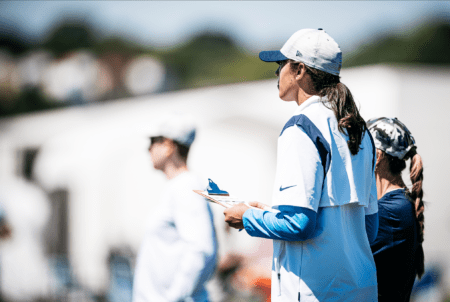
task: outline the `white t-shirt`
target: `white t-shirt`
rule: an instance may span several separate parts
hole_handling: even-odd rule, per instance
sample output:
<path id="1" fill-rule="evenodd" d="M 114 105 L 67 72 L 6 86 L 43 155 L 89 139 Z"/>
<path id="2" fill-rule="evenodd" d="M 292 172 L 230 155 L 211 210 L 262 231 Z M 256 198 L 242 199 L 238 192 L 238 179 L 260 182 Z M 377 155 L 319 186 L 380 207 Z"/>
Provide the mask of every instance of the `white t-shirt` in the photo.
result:
<path id="1" fill-rule="evenodd" d="M 339 131 L 334 113 L 323 104 L 318 96 L 313 96 L 299 106 L 283 130 L 278 140 L 277 171 L 273 194 L 273 207 L 281 210 L 291 207 L 304 207 L 317 212 L 316 228 L 312 239 L 293 242 L 274 239 L 274 248 L 272 278 L 272 301 L 377 301 L 377 286 L 375 265 L 365 229 L 365 215 L 378 213 L 374 172 L 374 147 L 368 134 L 364 135 L 358 155 L 352 156 L 347 145 L 348 137 Z"/>
<path id="2" fill-rule="evenodd" d="M 204 189 L 206 186 L 200 182 L 196 176 L 189 172 L 185 172 L 170 180 L 165 187 L 159 206 L 149 218 L 148 227 L 138 255 L 133 286 L 133 302 L 163 301 L 207 301 L 207 293 L 203 284 L 212 276 L 216 266 L 217 244 L 212 215 L 209 205 L 205 199 L 192 191 L 196 189 Z"/>

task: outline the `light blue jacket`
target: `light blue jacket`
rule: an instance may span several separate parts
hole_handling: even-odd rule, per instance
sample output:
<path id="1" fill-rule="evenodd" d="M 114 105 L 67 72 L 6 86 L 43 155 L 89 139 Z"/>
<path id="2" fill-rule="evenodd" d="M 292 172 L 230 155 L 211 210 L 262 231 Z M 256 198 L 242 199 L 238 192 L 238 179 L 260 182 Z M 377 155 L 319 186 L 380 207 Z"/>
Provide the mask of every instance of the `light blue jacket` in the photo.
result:
<path id="1" fill-rule="evenodd" d="M 281 212 L 275 214 L 270 212 L 251 209 L 244 213 L 244 227 L 249 235 L 273 239 L 272 301 L 377 301 L 377 287 L 375 266 L 369 243 L 368 235 L 372 238 L 376 236 L 376 216 L 377 210 L 376 187 L 374 174 L 375 150 L 370 134 L 366 131 L 361 144 L 361 149 L 356 156 L 352 156 L 347 145 L 348 136 L 339 132 L 334 113 L 323 104 L 318 96 L 313 96 L 297 108 L 294 115 L 287 123 L 282 131 L 278 141 L 277 171 L 273 196 L 273 207 Z M 366 220 L 369 230 L 366 234 Z"/>

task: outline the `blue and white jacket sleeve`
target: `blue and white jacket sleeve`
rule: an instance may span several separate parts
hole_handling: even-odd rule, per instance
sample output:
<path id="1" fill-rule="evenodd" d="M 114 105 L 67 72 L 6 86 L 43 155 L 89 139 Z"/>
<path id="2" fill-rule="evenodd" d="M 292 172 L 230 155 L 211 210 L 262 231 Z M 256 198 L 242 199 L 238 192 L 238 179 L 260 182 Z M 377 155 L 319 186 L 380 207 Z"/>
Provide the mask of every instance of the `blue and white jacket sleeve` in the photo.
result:
<path id="1" fill-rule="evenodd" d="M 243 216 L 243 221 L 245 229 L 249 235 L 264 238 L 291 241 L 300 241 L 312 238 L 315 230 L 317 213 L 325 174 L 320 155 L 314 143 L 302 128 L 295 125 L 284 130 L 279 138 L 278 147 L 277 172 L 273 197 L 274 208 L 281 212 L 277 213 L 255 209 L 248 209 Z"/>
<path id="2" fill-rule="evenodd" d="M 250 236 L 289 241 L 301 241 L 311 238 L 315 228 L 316 218 L 316 212 L 306 208 L 298 207 L 293 207 L 278 213 L 274 213 L 257 209 L 250 209 L 245 212 L 243 217 L 245 229 Z"/>

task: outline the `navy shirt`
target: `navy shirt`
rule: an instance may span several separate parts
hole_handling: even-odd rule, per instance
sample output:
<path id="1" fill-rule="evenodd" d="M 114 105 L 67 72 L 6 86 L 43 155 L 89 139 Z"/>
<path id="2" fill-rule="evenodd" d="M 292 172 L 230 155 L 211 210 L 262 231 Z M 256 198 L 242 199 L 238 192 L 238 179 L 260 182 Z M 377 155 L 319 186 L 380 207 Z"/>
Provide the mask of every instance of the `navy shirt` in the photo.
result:
<path id="1" fill-rule="evenodd" d="M 409 301 L 416 274 L 415 261 L 416 250 L 419 244 L 417 239 L 419 226 L 415 218 L 415 212 L 414 205 L 406 195 L 405 189 L 398 189 L 387 193 L 378 201 L 378 207 L 379 227 L 377 237 L 371 246 L 377 270 L 378 291 L 379 301 Z"/>

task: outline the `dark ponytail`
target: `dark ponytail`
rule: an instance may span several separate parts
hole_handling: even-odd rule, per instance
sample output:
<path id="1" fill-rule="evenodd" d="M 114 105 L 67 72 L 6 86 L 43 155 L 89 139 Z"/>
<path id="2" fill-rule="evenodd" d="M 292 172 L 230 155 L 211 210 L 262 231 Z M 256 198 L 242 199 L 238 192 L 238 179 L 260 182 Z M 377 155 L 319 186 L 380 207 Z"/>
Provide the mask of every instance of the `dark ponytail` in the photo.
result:
<path id="1" fill-rule="evenodd" d="M 333 111 L 338 122 L 338 128 L 341 133 L 345 133 L 344 129 L 345 129 L 349 138 L 348 146 L 352 155 L 356 155 L 360 151 L 360 146 L 364 133 L 366 130 L 366 124 L 364 120 L 361 116 L 350 91 L 347 86 L 340 82 L 339 76 L 337 76 L 306 66 L 306 71 L 311 78 L 316 92 L 322 97 L 327 97 L 328 101 L 324 104 Z"/>
<path id="2" fill-rule="evenodd" d="M 423 181 L 423 164 L 421 156 L 416 152 L 416 148 L 412 148 L 407 154 L 408 158 L 411 158 L 410 171 L 410 178 L 412 185 L 410 192 L 410 197 L 414 203 L 415 207 L 416 217 L 419 227 L 419 233 L 418 240 L 420 244 L 418 250 L 416 254 L 416 268 L 417 274 L 419 278 L 423 275 L 424 271 L 424 254 L 422 244 L 424 240 L 424 207 L 422 183 Z"/>
<path id="3" fill-rule="evenodd" d="M 422 183 L 423 181 L 423 163 L 421 157 L 417 152 L 414 146 L 405 156 L 403 160 L 396 157 L 386 154 L 391 175 L 401 175 L 402 170 L 406 169 L 406 160 L 411 159 L 410 168 L 410 178 L 412 185 L 411 189 L 407 192 L 408 196 L 414 205 L 416 219 L 418 227 L 418 239 L 419 245 L 415 257 L 415 262 L 416 274 L 420 279 L 424 272 L 424 253 L 422 244 L 424 240 L 424 207 Z"/>

